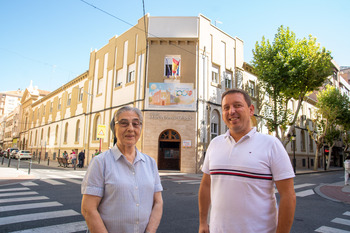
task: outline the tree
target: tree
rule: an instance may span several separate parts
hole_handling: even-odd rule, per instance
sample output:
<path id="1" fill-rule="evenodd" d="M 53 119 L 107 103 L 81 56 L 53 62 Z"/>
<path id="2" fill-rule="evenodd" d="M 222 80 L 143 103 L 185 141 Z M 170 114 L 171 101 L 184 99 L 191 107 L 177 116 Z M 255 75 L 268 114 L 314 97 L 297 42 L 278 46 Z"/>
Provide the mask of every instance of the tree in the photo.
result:
<path id="1" fill-rule="evenodd" d="M 312 130 L 308 129 L 309 133 L 315 141 L 317 149 L 316 150 L 315 157 L 314 170 L 317 170 L 318 166 L 318 158 L 320 149 L 322 148 L 324 143 L 327 143 L 330 149 L 329 153 L 331 156 L 331 147 L 334 147 L 333 143 L 334 139 L 339 138 L 340 131 L 336 130 L 336 125 L 342 123 L 343 116 L 342 115 L 348 107 L 348 101 L 346 96 L 342 95 L 338 89 L 332 86 L 327 85 L 325 89 L 321 91 L 317 94 L 317 99 L 318 101 L 316 105 L 317 111 L 315 119 L 313 120 L 314 124 L 314 129 Z M 329 168 L 329 164 L 328 162 L 327 168 Z"/>
<path id="2" fill-rule="evenodd" d="M 328 145 L 329 151 L 328 157 L 326 170 L 329 170 L 331 158 L 332 152 L 332 150 L 335 144 L 336 140 L 339 140 L 340 138 L 341 131 L 334 126 L 334 125 L 330 125 L 327 127 L 329 127 L 326 134 L 325 135 L 325 143 Z"/>
<path id="3" fill-rule="evenodd" d="M 295 33 L 286 28 L 280 26 L 272 44 L 263 37 L 260 45 L 257 41 L 253 53 L 253 59 L 252 63 L 255 69 L 255 72 L 269 96 L 270 100 L 270 114 L 264 115 L 268 122 L 269 130 L 275 131 L 276 137 L 280 139 L 285 147 L 289 143 L 299 111 L 301 105 L 307 95 L 320 87 L 332 73 L 331 53 L 317 43 L 315 38 L 310 35 L 308 39 L 296 39 Z M 288 110 L 288 104 L 291 99 L 298 100 L 298 105 L 294 114 Z"/>

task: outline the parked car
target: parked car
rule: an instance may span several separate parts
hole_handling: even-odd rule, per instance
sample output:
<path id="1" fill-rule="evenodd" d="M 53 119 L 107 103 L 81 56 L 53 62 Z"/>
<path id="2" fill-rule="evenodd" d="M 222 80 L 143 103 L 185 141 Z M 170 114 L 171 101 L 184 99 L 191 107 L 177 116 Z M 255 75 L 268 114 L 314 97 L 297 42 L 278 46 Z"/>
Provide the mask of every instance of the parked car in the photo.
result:
<path id="1" fill-rule="evenodd" d="M 14 154 L 14 158 L 19 159 L 31 159 L 32 155 L 30 151 L 26 150 L 19 150 L 18 152 Z"/>
<path id="2" fill-rule="evenodd" d="M 14 158 L 15 153 L 17 153 L 19 151 L 18 148 L 8 148 L 6 153 L 5 156 L 7 158 L 12 157 L 10 158 Z"/>

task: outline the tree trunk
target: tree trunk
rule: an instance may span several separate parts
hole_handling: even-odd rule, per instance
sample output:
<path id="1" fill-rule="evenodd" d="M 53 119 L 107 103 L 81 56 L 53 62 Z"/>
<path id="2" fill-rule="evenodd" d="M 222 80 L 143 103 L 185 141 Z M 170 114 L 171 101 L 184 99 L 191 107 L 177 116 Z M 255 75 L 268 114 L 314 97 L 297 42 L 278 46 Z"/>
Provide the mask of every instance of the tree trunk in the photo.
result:
<path id="1" fill-rule="evenodd" d="M 332 150 L 333 146 L 334 148 L 334 142 L 333 145 L 328 144 L 329 150 L 328 154 L 327 165 L 326 170 L 329 170 L 331 160 Z"/>
<path id="2" fill-rule="evenodd" d="M 318 169 L 318 159 L 320 150 L 322 147 L 322 143 L 317 143 L 316 146 L 315 160 L 314 163 L 314 170 L 317 171 Z"/>

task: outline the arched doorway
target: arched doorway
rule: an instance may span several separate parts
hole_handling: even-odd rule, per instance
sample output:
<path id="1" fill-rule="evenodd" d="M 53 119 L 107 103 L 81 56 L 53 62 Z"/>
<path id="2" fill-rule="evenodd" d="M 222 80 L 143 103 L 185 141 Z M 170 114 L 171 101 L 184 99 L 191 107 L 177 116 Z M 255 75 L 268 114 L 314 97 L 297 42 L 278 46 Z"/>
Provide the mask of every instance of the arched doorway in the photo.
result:
<path id="1" fill-rule="evenodd" d="M 158 168 L 161 170 L 180 170 L 181 155 L 180 152 L 180 145 L 181 141 L 180 134 L 174 130 L 170 129 L 167 129 L 162 132 L 159 137 L 159 143 L 158 164 Z"/>

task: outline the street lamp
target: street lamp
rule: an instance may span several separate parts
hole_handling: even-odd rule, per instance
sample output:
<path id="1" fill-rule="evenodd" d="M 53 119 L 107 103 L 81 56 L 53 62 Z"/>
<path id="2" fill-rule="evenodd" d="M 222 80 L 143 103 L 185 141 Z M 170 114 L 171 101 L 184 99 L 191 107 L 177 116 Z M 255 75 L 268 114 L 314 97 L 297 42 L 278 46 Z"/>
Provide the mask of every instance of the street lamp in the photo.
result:
<path id="1" fill-rule="evenodd" d="M 296 136 L 294 132 L 292 136 L 293 148 L 293 168 L 295 174 L 296 172 L 296 165 L 295 150 L 295 144 Z"/>

